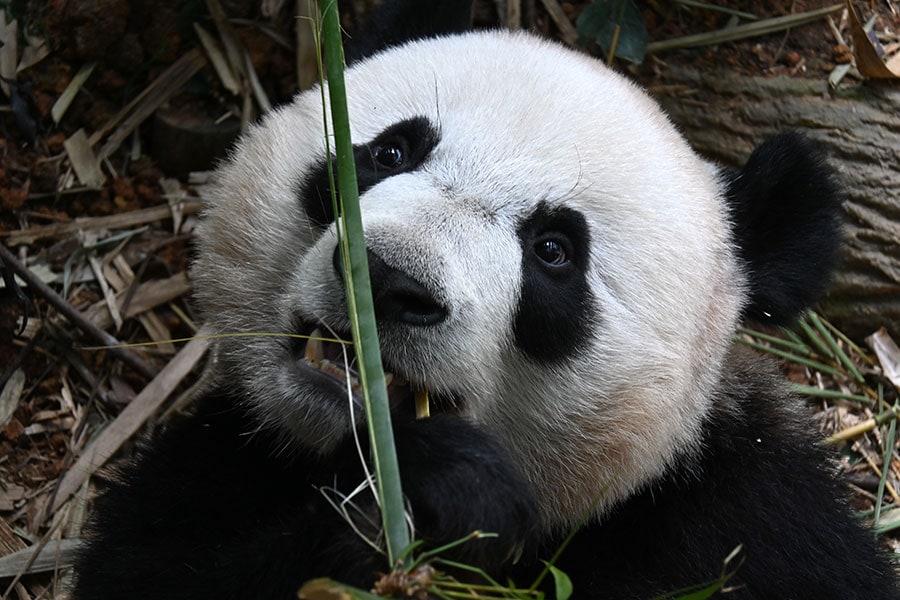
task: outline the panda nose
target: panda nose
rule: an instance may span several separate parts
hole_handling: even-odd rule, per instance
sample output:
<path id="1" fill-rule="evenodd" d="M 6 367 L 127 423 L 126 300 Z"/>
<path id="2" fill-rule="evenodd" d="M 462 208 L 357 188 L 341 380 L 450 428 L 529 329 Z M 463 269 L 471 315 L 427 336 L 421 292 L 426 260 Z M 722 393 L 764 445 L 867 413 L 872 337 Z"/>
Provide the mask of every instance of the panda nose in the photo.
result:
<path id="1" fill-rule="evenodd" d="M 367 250 L 367 254 L 373 300 L 376 317 L 379 321 L 392 321 L 417 326 L 429 326 L 438 324 L 446 318 L 447 311 L 422 284 L 404 272 L 389 265 L 377 254 L 371 250 Z M 343 278 L 343 263 L 340 252 L 340 247 L 336 247 L 333 257 L 333 266 L 339 277 Z"/>

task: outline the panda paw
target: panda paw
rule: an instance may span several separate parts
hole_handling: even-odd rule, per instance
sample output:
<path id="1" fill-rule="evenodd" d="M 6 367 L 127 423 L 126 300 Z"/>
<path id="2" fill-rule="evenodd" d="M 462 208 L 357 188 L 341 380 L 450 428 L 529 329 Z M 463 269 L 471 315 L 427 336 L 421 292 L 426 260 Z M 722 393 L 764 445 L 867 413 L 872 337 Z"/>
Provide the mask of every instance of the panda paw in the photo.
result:
<path id="1" fill-rule="evenodd" d="M 491 572 L 516 559 L 523 549 L 536 535 L 539 518 L 536 502 L 527 481 L 508 453 L 484 431 L 460 417 L 437 415 L 426 419 L 405 422 L 395 427 L 398 457 L 405 494 L 409 500 L 417 536 L 431 548 L 472 537 L 449 551 L 447 557 Z M 475 531 L 494 535 L 481 537 Z"/>

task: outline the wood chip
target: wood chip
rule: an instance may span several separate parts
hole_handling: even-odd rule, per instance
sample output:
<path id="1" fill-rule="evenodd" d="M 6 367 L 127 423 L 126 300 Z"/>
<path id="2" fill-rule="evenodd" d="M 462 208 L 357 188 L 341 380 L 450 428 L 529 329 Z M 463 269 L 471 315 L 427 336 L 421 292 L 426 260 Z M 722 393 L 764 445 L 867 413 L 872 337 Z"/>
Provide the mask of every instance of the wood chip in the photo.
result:
<path id="1" fill-rule="evenodd" d="M 98 158 L 93 151 L 86 133 L 83 129 L 79 130 L 64 142 L 64 147 L 79 180 L 85 186 L 91 188 L 100 188 L 106 179 L 102 172 Z"/>
<path id="2" fill-rule="evenodd" d="M 16 508 L 16 503 L 24 499 L 26 491 L 24 487 L 16 485 L 10 485 L 5 488 L 6 489 L 0 488 L 0 511 L 5 512 L 13 512 Z"/>

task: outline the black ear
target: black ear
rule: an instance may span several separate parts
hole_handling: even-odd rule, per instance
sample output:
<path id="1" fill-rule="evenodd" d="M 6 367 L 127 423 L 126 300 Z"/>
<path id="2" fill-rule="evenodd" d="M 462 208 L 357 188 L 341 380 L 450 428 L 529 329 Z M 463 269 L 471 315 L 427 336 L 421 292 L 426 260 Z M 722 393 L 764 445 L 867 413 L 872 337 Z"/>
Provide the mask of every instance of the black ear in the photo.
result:
<path id="1" fill-rule="evenodd" d="M 749 276 L 750 300 L 744 315 L 761 323 L 787 324 L 802 310 L 812 305 L 826 289 L 840 247 L 840 222 L 838 216 L 843 195 L 833 169 L 827 165 L 817 145 L 797 132 L 782 133 L 759 146 L 752 154 L 743 170 L 729 176 L 728 195 L 731 206 L 735 239 Z"/>
<path id="2" fill-rule="evenodd" d="M 467 31 L 471 26 L 473 0 L 382 0 L 371 11 L 364 26 L 360 27 L 360 31 L 345 40 L 345 55 L 348 63 L 364 58 L 389 47 L 399 45 L 412 40 Z"/>

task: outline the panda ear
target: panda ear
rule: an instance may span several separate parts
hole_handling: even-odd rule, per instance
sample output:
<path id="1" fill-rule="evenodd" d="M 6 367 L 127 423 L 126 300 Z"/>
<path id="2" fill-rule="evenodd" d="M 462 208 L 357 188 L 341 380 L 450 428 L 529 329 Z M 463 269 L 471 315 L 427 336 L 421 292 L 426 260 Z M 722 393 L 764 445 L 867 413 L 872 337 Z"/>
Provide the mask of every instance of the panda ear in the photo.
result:
<path id="1" fill-rule="evenodd" d="M 470 28 L 472 19 L 473 0 L 443 0 L 439 2 L 420 0 L 383 0 L 372 9 L 360 31 L 345 40 L 345 55 L 348 63 L 365 58 L 381 50 L 413 40 L 463 32 Z"/>
<path id="2" fill-rule="evenodd" d="M 839 212 L 843 195 L 834 172 L 826 163 L 816 144 L 800 134 L 789 132 L 777 136 L 758 147 L 752 154 L 743 170 L 728 175 L 728 194 L 738 252 L 747 270 L 750 288 L 750 299 L 744 315 L 761 323 L 787 324 L 802 310 L 812 305 L 825 291 L 837 259 L 840 242 Z"/>

